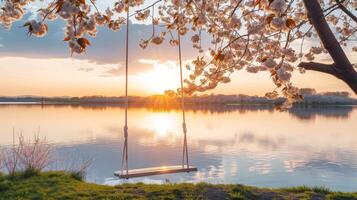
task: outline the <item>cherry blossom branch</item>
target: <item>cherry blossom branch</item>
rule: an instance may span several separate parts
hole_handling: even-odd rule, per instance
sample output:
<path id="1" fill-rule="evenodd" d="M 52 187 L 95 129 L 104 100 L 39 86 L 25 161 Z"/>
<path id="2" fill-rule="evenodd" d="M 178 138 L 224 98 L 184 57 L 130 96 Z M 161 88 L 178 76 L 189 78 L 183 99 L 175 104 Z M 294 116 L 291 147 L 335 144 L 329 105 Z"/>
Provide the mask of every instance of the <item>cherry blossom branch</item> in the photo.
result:
<path id="1" fill-rule="evenodd" d="M 129 17 L 135 16 L 137 13 L 141 12 L 150 8 L 154 6 L 163 0 L 157 0 L 157 1 L 150 5 L 146 7 L 135 11 L 133 14 L 129 15 Z"/>
<path id="2" fill-rule="evenodd" d="M 232 17 L 239 6 L 243 0 L 240 0 L 234 8 L 230 15 L 230 17 Z"/>
<path id="3" fill-rule="evenodd" d="M 54 6 L 50 11 L 46 12 L 46 13 L 43 17 L 42 22 L 44 22 L 49 15 L 56 9 L 56 6 Z M 52 7 L 54 4 L 54 2 L 52 2 L 48 8 Z"/>
<path id="4" fill-rule="evenodd" d="M 90 0 L 91 3 L 95 8 L 98 13 L 100 13 L 100 12 L 96 5 L 95 6 L 95 2 L 92 0 Z"/>
<path id="5" fill-rule="evenodd" d="M 354 36 L 357 31 L 357 29 L 355 29 L 350 35 L 340 40 L 342 41 L 339 42 L 343 42 L 346 41 L 350 39 L 350 37 Z"/>
<path id="6" fill-rule="evenodd" d="M 74 36 L 77 37 L 77 30 L 76 25 L 77 27 L 76 23 L 76 19 L 77 21 L 76 15 L 73 15 L 73 24 L 74 32 Z"/>
<path id="7" fill-rule="evenodd" d="M 323 10 L 324 15 L 325 17 L 329 15 L 331 13 L 337 9 L 338 4 L 335 4 Z M 309 20 L 305 20 L 301 22 L 294 28 L 296 29 L 300 28 L 302 26 L 308 22 L 309 22 Z M 341 3 L 345 1 L 346 0 L 342 0 Z M 325 12 L 329 11 L 330 12 L 326 13 Z"/>
<path id="8" fill-rule="evenodd" d="M 339 8 L 354 21 L 357 23 L 357 16 L 356 16 L 349 11 L 342 3 L 343 1 L 338 0 L 334 0 L 336 1 Z"/>
<path id="9" fill-rule="evenodd" d="M 333 33 L 325 19 L 320 5 L 318 0 L 303 0 L 305 6 L 308 14 L 308 16 L 316 31 L 324 47 L 328 52 L 334 62 L 334 69 L 336 69 L 334 75 L 342 80 L 349 85 L 352 90 L 357 94 L 357 73 L 354 69 L 352 65 Z M 316 69 L 322 69 L 320 68 L 315 68 Z"/>

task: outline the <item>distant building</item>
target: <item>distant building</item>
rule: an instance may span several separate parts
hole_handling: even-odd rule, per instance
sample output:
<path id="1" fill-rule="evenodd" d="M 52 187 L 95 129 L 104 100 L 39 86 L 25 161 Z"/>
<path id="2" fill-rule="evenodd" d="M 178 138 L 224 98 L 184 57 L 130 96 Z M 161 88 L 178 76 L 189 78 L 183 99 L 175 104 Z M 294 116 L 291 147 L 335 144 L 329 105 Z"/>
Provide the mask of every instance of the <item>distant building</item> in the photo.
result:
<path id="1" fill-rule="evenodd" d="M 313 88 L 301 88 L 300 91 L 301 94 L 304 95 L 313 95 L 317 94 L 316 90 Z"/>
<path id="2" fill-rule="evenodd" d="M 326 92 L 321 94 L 324 96 L 334 96 L 345 97 L 349 97 L 350 95 L 350 93 L 345 91 L 339 91 L 335 92 Z"/>

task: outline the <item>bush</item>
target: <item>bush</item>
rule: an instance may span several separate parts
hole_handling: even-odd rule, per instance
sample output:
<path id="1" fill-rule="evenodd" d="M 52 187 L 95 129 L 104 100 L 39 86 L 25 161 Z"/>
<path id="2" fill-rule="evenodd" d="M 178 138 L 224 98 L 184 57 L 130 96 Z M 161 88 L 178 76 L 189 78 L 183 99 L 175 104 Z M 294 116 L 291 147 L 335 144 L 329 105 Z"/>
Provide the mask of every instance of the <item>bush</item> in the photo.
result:
<path id="1" fill-rule="evenodd" d="M 230 194 L 229 199 L 232 200 L 248 200 L 245 196 L 238 192 L 239 193 L 234 193 Z"/>
<path id="2" fill-rule="evenodd" d="M 2 166 L 7 171 L 10 176 L 14 175 L 16 172 L 21 171 L 25 172 L 27 174 L 33 174 L 41 171 L 49 165 L 52 159 L 52 147 L 48 143 L 47 138 L 41 138 L 36 134 L 31 141 L 31 139 L 26 140 L 21 134 L 18 138 L 18 144 L 15 144 L 15 140 L 11 147 L 7 148 L 2 148 L 0 156 L 0 167 Z"/>
<path id="3" fill-rule="evenodd" d="M 28 178 L 41 174 L 40 173 L 40 171 L 36 169 L 31 169 L 29 168 L 24 171 L 23 172 L 21 175 L 23 176 L 21 177 Z"/>
<path id="4" fill-rule="evenodd" d="M 11 187 L 11 182 L 7 181 L 8 180 L 2 179 L 0 177 L 0 192 L 3 192 L 7 190 Z"/>
<path id="5" fill-rule="evenodd" d="M 18 148 L 14 146 L 9 149 L 4 149 L 2 150 L 3 158 L 3 168 L 11 175 L 15 174 L 18 169 Z"/>
<path id="6" fill-rule="evenodd" d="M 338 192 L 338 193 L 329 194 L 327 197 L 328 200 L 357 200 L 357 194 L 350 194 L 342 193 Z"/>
<path id="7" fill-rule="evenodd" d="M 69 172 L 71 177 L 79 181 L 84 181 L 86 176 L 86 173 L 83 171 L 73 171 Z"/>
<path id="8" fill-rule="evenodd" d="M 320 194 L 327 194 L 331 192 L 329 188 L 325 187 L 314 187 L 313 186 L 312 191 Z"/>
<path id="9" fill-rule="evenodd" d="M 254 199 L 254 196 L 250 190 L 246 187 L 242 185 L 238 184 L 239 185 L 234 185 L 231 190 L 229 197 L 229 199 L 241 200 L 250 199 Z"/>
<path id="10" fill-rule="evenodd" d="M 28 171 L 32 172 L 36 171 L 40 171 L 42 170 L 50 164 L 52 152 L 52 148 L 48 143 L 47 139 L 45 137 L 41 138 L 37 135 L 34 136 L 33 140 L 28 140 L 26 141 L 23 136 L 20 135 L 19 138 L 19 152 L 18 150 L 19 156 L 18 154 L 20 164 L 24 171 Z"/>
<path id="11" fill-rule="evenodd" d="M 64 171 L 70 174 L 72 178 L 73 178 L 80 181 L 84 181 L 86 178 L 87 172 L 92 163 L 92 159 L 88 158 L 89 159 L 85 159 L 77 155 L 78 156 L 71 155 L 73 156 L 67 156 L 67 158 L 71 158 L 66 160 L 67 166 L 64 167 Z"/>
<path id="12" fill-rule="evenodd" d="M 9 147 L 0 149 L 0 177 L 2 175 L 1 170 L 4 169 L 4 171 L 8 173 L 9 178 L 16 178 L 20 177 L 25 178 L 29 178 L 37 175 L 51 164 L 56 162 L 69 164 L 68 166 L 56 170 L 64 171 L 68 172 L 72 178 L 80 181 L 84 181 L 86 176 L 87 171 L 92 162 L 92 159 L 82 159 L 78 156 L 67 156 L 67 160 L 69 158 L 73 161 L 66 160 L 66 162 L 60 161 L 59 156 L 54 159 L 53 148 L 48 142 L 46 138 L 42 138 L 36 133 L 33 138 L 26 139 L 20 134 L 18 137 L 18 144 L 15 143 L 15 138 L 14 136 L 13 144 Z"/>

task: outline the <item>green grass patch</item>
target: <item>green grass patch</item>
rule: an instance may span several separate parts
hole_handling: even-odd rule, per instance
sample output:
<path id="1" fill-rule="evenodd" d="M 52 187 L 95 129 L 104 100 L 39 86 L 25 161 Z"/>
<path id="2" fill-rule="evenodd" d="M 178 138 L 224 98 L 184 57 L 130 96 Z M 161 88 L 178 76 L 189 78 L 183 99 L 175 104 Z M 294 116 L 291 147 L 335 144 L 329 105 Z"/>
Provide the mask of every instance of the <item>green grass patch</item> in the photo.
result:
<path id="1" fill-rule="evenodd" d="M 84 200 L 88 199 L 99 200 L 117 200 L 136 199 L 165 200 L 186 199 L 190 200 L 201 199 L 233 200 L 286 199 L 304 199 L 351 200 L 357 200 L 357 193 L 350 193 L 334 192 L 322 187 L 316 187 L 310 188 L 305 186 L 281 189 L 275 189 L 259 188 L 241 185 L 224 185 L 222 184 L 216 185 L 204 183 L 194 184 L 182 183 L 184 184 L 165 184 L 161 185 L 137 183 L 138 184 L 124 184 L 113 187 L 83 182 L 82 179 L 65 172 L 47 172 L 43 173 L 35 172 L 24 172 L 11 175 L 0 175 L 0 200 L 11 200 L 15 199 L 28 200 Z"/>

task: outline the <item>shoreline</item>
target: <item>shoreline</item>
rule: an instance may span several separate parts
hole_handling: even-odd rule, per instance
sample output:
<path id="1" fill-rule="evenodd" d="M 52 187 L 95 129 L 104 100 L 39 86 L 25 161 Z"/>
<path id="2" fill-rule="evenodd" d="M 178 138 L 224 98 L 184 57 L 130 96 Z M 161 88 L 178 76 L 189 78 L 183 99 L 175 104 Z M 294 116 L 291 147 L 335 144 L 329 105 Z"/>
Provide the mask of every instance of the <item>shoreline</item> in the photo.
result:
<path id="1" fill-rule="evenodd" d="M 175 184 L 169 183 L 160 185 L 158 184 L 148 184 L 140 183 L 111 186 L 89 183 L 79 179 L 67 172 L 59 171 L 52 171 L 48 172 L 41 172 L 33 174 L 28 174 L 19 172 L 12 176 L 0 174 L 0 199 L 81 199 L 233 199 L 248 200 L 252 199 L 256 200 L 265 199 L 310 199 L 314 200 L 329 199 L 357 199 L 357 192 L 346 192 L 332 191 L 327 188 L 321 187 L 308 187 L 304 186 L 285 188 L 261 188 L 236 184 L 216 184 L 200 183 L 196 184 L 186 183 L 181 183 Z"/>
<path id="2" fill-rule="evenodd" d="M 72 101 L 68 102 L 52 101 L 45 102 L 33 101 L 25 102 L 27 101 L 12 102 L 0 101 L 0 106 L 3 105 L 64 105 L 87 106 L 92 106 L 90 105 L 97 106 L 101 105 L 104 106 L 125 106 L 125 103 L 121 102 L 78 102 Z M 184 105 L 193 106 L 274 106 L 279 105 L 274 103 L 253 103 L 231 102 L 227 103 L 223 102 L 222 103 L 214 102 L 199 102 L 195 103 L 189 102 Z M 357 106 L 357 103 L 322 103 L 298 102 L 293 105 L 293 107 L 312 106 Z M 130 105 L 134 107 L 137 106 L 153 106 L 154 102 L 129 102 Z M 175 107 L 180 107 L 180 104 L 176 102 L 170 102 L 169 106 Z M 157 106 L 168 106 L 166 105 L 154 105 Z"/>

